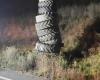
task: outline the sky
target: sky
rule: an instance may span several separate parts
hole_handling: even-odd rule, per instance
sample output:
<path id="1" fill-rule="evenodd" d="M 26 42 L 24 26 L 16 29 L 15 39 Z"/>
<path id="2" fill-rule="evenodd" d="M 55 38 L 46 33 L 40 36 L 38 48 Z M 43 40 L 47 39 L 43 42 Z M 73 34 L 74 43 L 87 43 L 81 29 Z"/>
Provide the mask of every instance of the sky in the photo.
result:
<path id="1" fill-rule="evenodd" d="M 31 17 L 30 19 L 26 17 L 28 16 L 26 15 L 34 15 L 32 14 L 36 13 L 37 7 L 37 1 L 35 0 L 0 0 L 0 42 L 2 41 L 6 41 L 7 37 L 8 38 L 14 39 L 22 37 L 20 38 L 24 39 L 26 34 L 28 38 L 29 36 L 31 39 L 31 36 L 33 36 L 28 34 L 32 34 L 33 31 L 31 30 L 35 28 L 33 27 L 32 22 L 33 24 Z M 17 18 L 21 16 L 23 16 L 23 15 L 25 16 L 20 18 L 24 18 L 20 21 L 18 21 Z M 21 28 L 22 26 L 25 26 L 29 27 L 24 30 Z M 26 25 L 26 20 L 28 24 Z M 22 35 L 17 34 L 19 33 Z"/>
<path id="2" fill-rule="evenodd" d="M 2 17 L 15 16 L 25 14 L 30 14 L 28 13 L 36 12 L 37 8 L 36 5 L 37 7 L 36 0 L 0 0 L 0 17 Z"/>
<path id="3" fill-rule="evenodd" d="M 13 16 L 24 15 L 22 14 L 26 15 L 32 13 L 30 14 L 35 13 L 36 13 L 38 7 L 37 4 L 38 0 L 0 0 L 0 17 L 4 16 L 3 17 Z M 91 2 L 92 1 L 94 1 L 98 3 L 100 0 L 57 0 L 57 4 L 60 5 L 64 6 L 65 5 L 72 5 L 77 4 L 78 5 L 87 4 Z"/>

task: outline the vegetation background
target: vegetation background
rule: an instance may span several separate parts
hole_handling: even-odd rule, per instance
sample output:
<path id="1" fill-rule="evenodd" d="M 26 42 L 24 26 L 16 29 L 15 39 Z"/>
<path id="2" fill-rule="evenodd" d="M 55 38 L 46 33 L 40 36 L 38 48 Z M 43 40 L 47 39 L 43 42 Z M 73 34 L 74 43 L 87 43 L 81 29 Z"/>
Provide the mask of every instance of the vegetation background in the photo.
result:
<path id="1" fill-rule="evenodd" d="M 38 1 L 36 0 L 9 0 L 1 0 L 0 5 L 0 67 L 3 68 L 10 68 L 16 70 L 29 72 L 33 73 L 34 72 L 40 76 L 43 76 L 52 77 L 52 80 L 100 80 L 100 29 L 100 1 L 98 0 L 57 0 L 58 9 L 59 25 L 64 45 L 64 47 L 62 48 L 59 56 L 55 56 L 51 57 L 50 55 L 46 56 L 39 56 L 41 57 L 43 62 L 38 62 L 41 60 L 36 59 L 36 52 L 34 51 L 34 47 L 37 40 L 37 38 L 34 23 L 35 25 L 35 17 L 37 13 L 37 5 Z M 38 72 L 37 73 L 37 69 L 39 68 L 42 67 Z M 48 64 L 52 64 L 49 67 Z M 39 64 L 38 68 L 37 66 L 36 65 Z"/>

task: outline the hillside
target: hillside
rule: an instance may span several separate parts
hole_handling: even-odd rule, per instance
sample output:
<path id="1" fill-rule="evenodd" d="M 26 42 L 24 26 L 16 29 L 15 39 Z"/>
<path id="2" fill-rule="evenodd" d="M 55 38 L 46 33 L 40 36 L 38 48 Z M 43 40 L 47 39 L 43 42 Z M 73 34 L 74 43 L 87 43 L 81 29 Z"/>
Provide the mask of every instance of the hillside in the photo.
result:
<path id="1" fill-rule="evenodd" d="M 58 4 L 58 8 L 59 26 L 61 33 L 62 38 L 64 45 L 64 47 L 62 48 L 59 56 L 43 55 L 39 55 L 39 56 L 35 53 L 37 53 L 34 49 L 35 43 L 37 39 L 35 28 L 35 24 L 36 6 L 37 1 L 33 0 L 33 4 L 31 2 L 32 0 L 29 0 L 29 2 L 25 4 L 24 2 L 23 7 L 20 8 L 21 4 L 22 4 L 23 0 L 19 1 L 11 2 L 16 4 L 21 3 L 19 7 L 15 5 L 14 9 L 10 8 L 8 9 L 12 11 L 10 12 L 9 10 L 9 14 L 12 13 L 15 15 L 9 15 L 5 16 L 6 14 L 3 15 L 7 18 L 1 18 L 0 21 L 0 41 L 2 45 L 7 45 L 2 47 L 0 50 L 1 51 L 0 58 L 0 67 L 3 68 L 9 68 L 25 72 L 37 73 L 35 74 L 39 76 L 44 76 L 48 78 L 52 78 L 52 80 L 100 80 L 100 58 L 99 60 L 100 54 L 100 1 L 98 0 L 65 0 L 59 0 L 57 4 Z M 27 8 L 29 9 L 30 7 L 29 13 L 25 13 L 27 12 Z M 21 45 L 16 47 L 16 44 L 20 44 Z M 4 12 L 5 12 L 7 8 L 4 8 Z M 11 3 L 7 4 L 10 5 Z M 29 7 L 26 6 L 30 5 Z M 38 65 L 39 63 L 39 66 L 35 66 Z M 27 2 L 27 0 L 24 1 Z M 5 3 L 5 2 L 6 1 L 2 2 Z M 24 47 L 21 46 L 23 45 Z M 39 68 L 40 70 L 37 69 Z"/>

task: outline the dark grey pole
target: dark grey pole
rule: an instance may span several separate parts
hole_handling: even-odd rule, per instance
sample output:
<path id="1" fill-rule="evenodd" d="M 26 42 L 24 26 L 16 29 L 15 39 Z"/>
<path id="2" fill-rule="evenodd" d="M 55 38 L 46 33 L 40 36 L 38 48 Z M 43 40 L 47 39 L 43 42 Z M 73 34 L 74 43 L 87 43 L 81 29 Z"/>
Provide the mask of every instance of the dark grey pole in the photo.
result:
<path id="1" fill-rule="evenodd" d="M 35 47 L 38 52 L 49 53 L 59 53 L 62 46 L 62 42 L 60 34 L 60 29 L 59 31 L 58 24 L 57 13 L 56 0 L 39 0 L 38 7 L 38 15 L 36 17 L 36 29 L 38 37 L 38 42 L 36 43 L 36 47 Z"/>

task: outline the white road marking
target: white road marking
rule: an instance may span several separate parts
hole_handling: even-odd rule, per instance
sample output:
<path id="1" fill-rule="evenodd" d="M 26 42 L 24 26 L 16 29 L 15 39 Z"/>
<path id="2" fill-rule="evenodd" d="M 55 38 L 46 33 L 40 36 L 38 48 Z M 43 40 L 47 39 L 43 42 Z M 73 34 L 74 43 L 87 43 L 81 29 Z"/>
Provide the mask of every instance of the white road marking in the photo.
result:
<path id="1" fill-rule="evenodd" d="M 0 76 L 0 79 L 7 80 L 13 80 L 2 76 Z"/>

